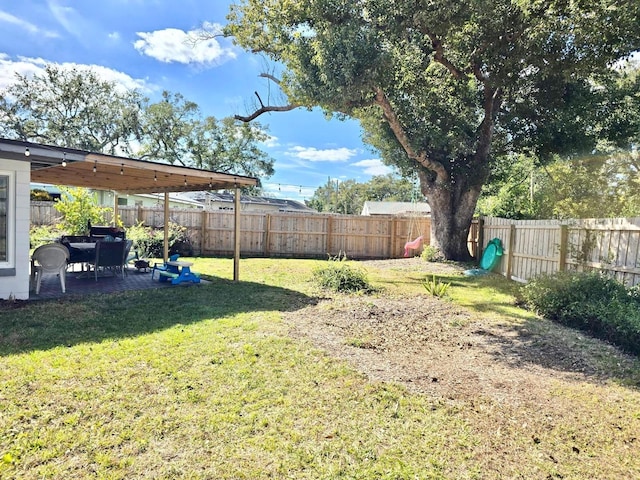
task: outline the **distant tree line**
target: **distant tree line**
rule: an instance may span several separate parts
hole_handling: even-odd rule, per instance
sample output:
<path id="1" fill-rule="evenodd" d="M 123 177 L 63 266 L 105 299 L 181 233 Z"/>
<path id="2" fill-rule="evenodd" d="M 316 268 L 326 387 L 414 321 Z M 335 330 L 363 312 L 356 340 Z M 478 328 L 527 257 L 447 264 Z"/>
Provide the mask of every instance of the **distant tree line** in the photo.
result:
<path id="1" fill-rule="evenodd" d="M 342 181 L 329 179 L 325 185 L 318 188 L 314 193 L 313 197 L 305 202 L 307 206 L 321 212 L 326 212 L 357 215 L 361 213 L 365 201 L 397 201 L 408 202 L 415 201 L 425 202 L 425 199 L 419 191 L 417 184 L 407 179 L 388 174 L 373 177 L 368 182 L 359 183 L 351 179 Z"/>
<path id="2" fill-rule="evenodd" d="M 54 65 L 47 65 L 41 75 L 32 76 L 16 75 L 16 81 L 0 93 L 0 136 L 7 138 L 175 164 L 267 179 L 274 174 L 274 159 L 258 147 L 268 136 L 264 127 L 255 123 L 251 125 L 229 118 L 203 117 L 197 104 L 187 100 L 181 94 L 164 91 L 160 101 L 152 102 L 137 90 L 127 89 L 113 82 L 101 79 L 90 69 L 77 69 L 66 70 Z"/>

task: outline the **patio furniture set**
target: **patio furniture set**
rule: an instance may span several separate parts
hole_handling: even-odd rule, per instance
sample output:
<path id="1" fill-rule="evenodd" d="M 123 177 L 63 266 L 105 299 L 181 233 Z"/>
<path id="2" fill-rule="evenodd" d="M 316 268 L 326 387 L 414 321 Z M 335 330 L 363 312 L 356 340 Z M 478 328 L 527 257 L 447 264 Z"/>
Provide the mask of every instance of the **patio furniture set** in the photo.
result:
<path id="1" fill-rule="evenodd" d="M 109 273 L 114 277 L 120 275 L 124 278 L 129 262 L 135 261 L 135 266 L 139 272 L 147 272 L 151 267 L 148 261 L 139 259 L 137 252 L 131 252 L 133 241 L 125 239 L 125 232 L 111 227 L 92 227 L 91 231 L 89 236 L 63 236 L 56 242 L 40 246 L 34 250 L 31 260 L 31 285 L 35 287 L 35 294 L 39 295 L 43 274 L 54 274 L 59 276 L 62 293 L 66 292 L 66 284 L 65 277 L 68 269 L 80 263 L 81 269 L 78 278 L 88 278 L 92 277 L 97 281 L 99 276 Z M 190 270 L 192 263 L 178 260 L 178 255 L 174 255 L 166 262 L 156 263 L 151 270 L 153 278 L 156 271 L 160 282 L 170 282 L 175 285 L 185 282 L 200 283 L 200 278 L 199 274 Z"/>

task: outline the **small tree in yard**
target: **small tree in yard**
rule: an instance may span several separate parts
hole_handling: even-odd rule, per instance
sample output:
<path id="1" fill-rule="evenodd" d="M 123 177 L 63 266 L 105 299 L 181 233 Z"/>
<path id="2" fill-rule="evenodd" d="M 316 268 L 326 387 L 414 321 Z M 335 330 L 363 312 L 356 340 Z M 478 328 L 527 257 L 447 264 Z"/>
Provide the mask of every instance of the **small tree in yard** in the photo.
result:
<path id="1" fill-rule="evenodd" d="M 446 0 L 362 0 L 349 2 L 342 0 L 319 0 L 303 2 L 284 0 L 243 0 L 232 6 L 224 33 L 251 52 L 260 52 L 285 66 L 281 79 L 268 72 L 262 76 L 278 83 L 286 97 L 285 105 L 259 104 L 249 115 L 236 117 L 247 122 L 266 112 L 318 107 L 328 112 L 359 119 L 365 131 L 365 140 L 381 152 L 384 162 L 398 166 L 405 175 L 416 171 L 432 211 L 432 243 L 449 260 L 469 260 L 467 237 L 477 200 L 497 158 L 511 152 L 531 153 L 543 161 L 553 153 L 570 154 L 592 150 L 600 133 L 592 125 L 607 92 L 600 87 L 605 76 L 616 75 L 610 65 L 637 49 L 640 44 L 640 3 L 636 0 L 587 0 L 582 2 L 517 0 L 454 1 Z"/>
<path id="2" fill-rule="evenodd" d="M 75 235 L 81 235 L 88 234 L 88 223 L 96 225 L 103 224 L 107 208 L 99 206 L 96 199 L 95 194 L 84 188 L 74 188 L 59 186 L 61 197 L 59 201 L 55 202 L 54 208 L 63 215 L 59 228 L 68 234 Z"/>

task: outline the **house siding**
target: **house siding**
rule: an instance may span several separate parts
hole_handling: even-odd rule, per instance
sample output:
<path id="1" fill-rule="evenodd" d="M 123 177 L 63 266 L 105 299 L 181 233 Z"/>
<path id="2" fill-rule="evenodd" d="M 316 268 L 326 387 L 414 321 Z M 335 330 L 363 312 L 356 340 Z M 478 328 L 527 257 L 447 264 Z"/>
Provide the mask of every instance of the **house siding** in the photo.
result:
<path id="1" fill-rule="evenodd" d="M 25 300 L 29 298 L 29 239 L 30 217 L 30 166 L 29 162 L 23 162 L 0 159 L 1 169 L 14 172 L 13 204 L 11 208 L 14 215 L 14 234 L 10 250 L 13 258 L 14 271 L 7 269 L 7 275 L 0 276 L 0 299 L 8 299 Z"/>

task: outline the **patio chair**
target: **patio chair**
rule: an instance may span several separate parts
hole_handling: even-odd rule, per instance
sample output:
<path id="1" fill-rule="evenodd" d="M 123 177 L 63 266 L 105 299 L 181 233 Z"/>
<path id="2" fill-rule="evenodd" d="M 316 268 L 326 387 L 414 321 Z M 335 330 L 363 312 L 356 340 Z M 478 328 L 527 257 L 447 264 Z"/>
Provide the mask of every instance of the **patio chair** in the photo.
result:
<path id="1" fill-rule="evenodd" d="M 154 263 L 154 265 L 152 269 L 152 273 L 151 278 L 153 280 L 155 272 L 158 271 L 158 272 L 163 271 L 167 271 L 168 266 L 166 262 L 161 262 L 163 263 Z M 174 254 L 169 257 L 169 261 L 175 261 L 179 258 L 179 254 Z"/>
<path id="2" fill-rule="evenodd" d="M 104 271 L 108 270 L 112 272 L 114 276 L 120 272 L 124 279 L 124 272 L 125 250 L 126 242 L 122 241 L 115 241 L 111 242 L 105 241 L 96 241 L 95 258 L 89 263 L 93 268 L 96 282 L 98 278 L 98 271 L 100 270 Z"/>
<path id="3" fill-rule="evenodd" d="M 125 242 L 124 257 L 123 268 L 127 274 L 127 269 L 130 262 L 139 258 L 137 250 L 131 251 L 133 244 L 133 240 L 127 239 Z"/>
<path id="4" fill-rule="evenodd" d="M 32 277 L 35 276 L 36 286 L 36 296 L 40 291 L 42 276 L 45 274 L 55 274 L 59 276 L 62 292 L 66 293 L 65 275 L 66 275 L 67 262 L 69 258 L 69 251 L 64 245 L 57 243 L 53 243 L 40 246 L 32 253 Z"/>

